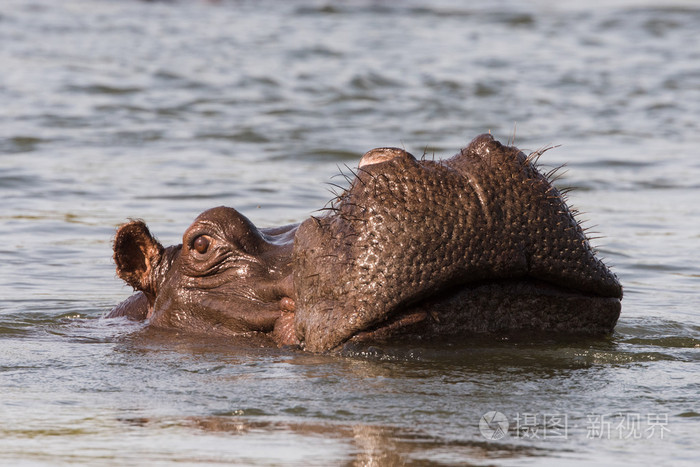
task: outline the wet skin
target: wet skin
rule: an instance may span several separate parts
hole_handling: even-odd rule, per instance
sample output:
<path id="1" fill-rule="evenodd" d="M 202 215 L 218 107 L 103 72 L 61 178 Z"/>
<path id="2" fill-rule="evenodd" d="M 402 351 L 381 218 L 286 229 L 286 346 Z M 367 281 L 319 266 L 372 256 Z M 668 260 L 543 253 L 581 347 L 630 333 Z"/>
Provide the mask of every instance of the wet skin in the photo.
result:
<path id="1" fill-rule="evenodd" d="M 339 348 L 347 342 L 464 337 L 478 333 L 544 332 L 549 333 L 604 334 L 612 332 L 621 310 L 622 288 L 614 274 L 598 259 L 560 192 L 538 171 L 528 156 L 513 147 L 502 146 L 489 135 L 481 135 L 451 159 L 439 161 L 419 160 L 399 148 L 379 148 L 364 154 L 349 188 L 331 203 L 322 216 L 314 216 L 300 224 L 260 230 L 233 208 L 219 207 L 203 212 L 185 232 L 182 245 L 163 248 L 139 220 L 121 226 L 116 235 L 113 249 L 118 275 L 139 292 L 115 308 L 109 315 L 149 321 L 150 325 L 206 334 L 265 334 L 278 345 L 298 345 L 313 352 Z"/>

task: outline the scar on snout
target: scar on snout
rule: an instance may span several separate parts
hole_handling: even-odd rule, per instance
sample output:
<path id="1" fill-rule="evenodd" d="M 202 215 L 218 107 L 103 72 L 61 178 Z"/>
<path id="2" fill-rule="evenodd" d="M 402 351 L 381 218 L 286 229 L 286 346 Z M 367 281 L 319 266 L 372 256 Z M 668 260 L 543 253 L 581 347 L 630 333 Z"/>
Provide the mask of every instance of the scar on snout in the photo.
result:
<path id="1" fill-rule="evenodd" d="M 366 166 L 388 161 L 401 157 L 405 157 L 409 154 L 404 150 L 397 148 L 377 148 L 371 150 L 364 154 L 360 160 L 359 165 L 360 168 Z"/>

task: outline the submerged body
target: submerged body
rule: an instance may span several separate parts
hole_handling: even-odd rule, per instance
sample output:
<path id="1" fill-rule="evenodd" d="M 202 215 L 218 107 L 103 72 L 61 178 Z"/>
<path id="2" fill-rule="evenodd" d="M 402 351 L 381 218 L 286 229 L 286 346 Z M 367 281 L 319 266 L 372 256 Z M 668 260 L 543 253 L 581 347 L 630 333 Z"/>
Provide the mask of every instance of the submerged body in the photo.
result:
<path id="1" fill-rule="evenodd" d="M 140 292 L 114 309 L 110 315 L 149 320 L 152 325 L 204 333 L 266 333 L 278 344 L 298 344 L 310 351 L 332 350 L 349 341 L 460 336 L 478 332 L 516 332 L 533 331 L 602 334 L 611 332 L 620 314 L 622 289 L 616 277 L 595 255 L 582 230 L 559 193 L 518 148 L 502 146 L 489 135 L 481 135 L 450 160 L 420 161 L 401 149 L 379 148 L 364 154 L 350 187 L 333 202 L 324 217 L 313 217 L 300 224 L 260 230 L 234 209 L 222 207 L 203 212 L 184 234 L 182 245 L 163 248 L 139 220 L 120 227 L 115 240 L 115 259 L 118 275 Z"/>

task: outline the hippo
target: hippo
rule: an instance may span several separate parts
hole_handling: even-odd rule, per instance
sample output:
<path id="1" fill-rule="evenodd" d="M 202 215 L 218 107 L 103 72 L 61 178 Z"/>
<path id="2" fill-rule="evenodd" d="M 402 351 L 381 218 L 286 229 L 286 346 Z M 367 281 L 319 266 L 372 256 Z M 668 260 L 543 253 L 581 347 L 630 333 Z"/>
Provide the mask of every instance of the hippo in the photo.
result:
<path id="1" fill-rule="evenodd" d="M 163 248 L 140 219 L 121 225 L 113 241 L 117 275 L 137 291 L 108 314 L 146 321 L 152 326 L 185 332 L 224 336 L 265 335 L 272 344 L 319 352 L 339 350 L 349 343 L 466 339 L 474 335 L 525 333 L 604 335 L 612 332 L 621 312 L 622 286 L 614 273 L 599 259 L 564 196 L 536 166 L 541 150 L 529 155 L 486 134 L 478 136 L 452 158 L 442 160 L 418 159 L 401 148 L 376 148 L 363 155 L 346 189 L 312 217 L 298 224 L 260 229 L 234 208 L 219 206 L 201 213 L 183 235 L 182 244 Z"/>

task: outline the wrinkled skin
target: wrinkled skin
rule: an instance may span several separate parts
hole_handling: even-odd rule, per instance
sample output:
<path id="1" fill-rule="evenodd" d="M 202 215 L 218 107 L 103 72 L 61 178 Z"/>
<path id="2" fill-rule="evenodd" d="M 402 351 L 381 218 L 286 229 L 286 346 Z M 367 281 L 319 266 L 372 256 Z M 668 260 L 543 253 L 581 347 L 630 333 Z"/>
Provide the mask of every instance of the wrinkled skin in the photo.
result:
<path id="1" fill-rule="evenodd" d="M 467 336 L 474 333 L 547 332 L 594 334 L 611 333 L 620 314 L 622 292 L 620 282 L 597 257 L 561 195 L 518 148 L 502 146 L 489 135 L 481 135 L 451 159 L 440 161 L 417 160 L 402 149 L 378 148 L 364 155 L 350 187 L 333 202 L 325 215 L 280 228 L 258 229 L 235 209 L 220 207 L 203 212 L 185 232 L 182 245 L 163 248 L 139 220 L 123 225 L 116 234 L 114 249 L 118 275 L 140 292 L 115 308 L 109 315 L 149 320 L 151 325 L 194 332 L 225 334 L 266 333 L 277 345 L 298 344 L 310 351 L 332 350 L 348 342 Z"/>

